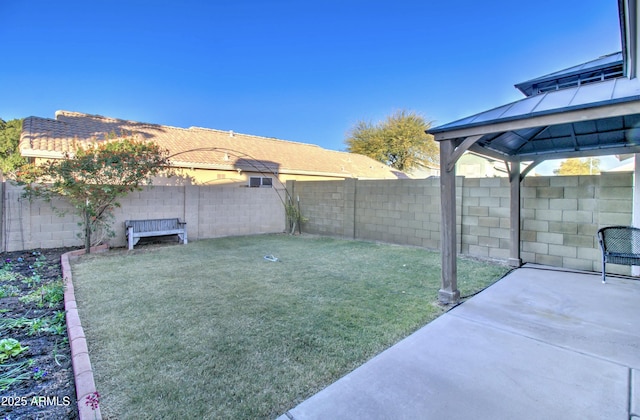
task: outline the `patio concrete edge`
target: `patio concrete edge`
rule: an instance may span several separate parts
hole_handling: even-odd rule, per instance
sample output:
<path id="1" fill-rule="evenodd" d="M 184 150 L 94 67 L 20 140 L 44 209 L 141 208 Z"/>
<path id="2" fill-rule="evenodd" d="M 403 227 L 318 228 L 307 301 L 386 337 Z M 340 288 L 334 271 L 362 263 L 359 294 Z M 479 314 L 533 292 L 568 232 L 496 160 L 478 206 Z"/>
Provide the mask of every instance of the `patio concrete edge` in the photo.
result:
<path id="1" fill-rule="evenodd" d="M 85 249 L 65 253 L 61 257 L 61 265 L 63 278 L 65 283 L 64 302 L 65 307 L 68 338 L 70 347 L 79 418 L 81 420 L 102 419 L 99 405 L 95 411 L 87 402 L 87 397 L 97 393 L 90 361 L 86 339 L 80 320 L 77 308 L 70 264 L 70 259 L 85 254 Z M 106 244 L 91 248 L 91 252 L 106 252 L 110 247 Z"/>
<path id="2" fill-rule="evenodd" d="M 635 369 L 631 369 L 630 374 L 631 375 L 630 380 L 630 416 L 633 418 L 640 418 L 640 370 Z"/>

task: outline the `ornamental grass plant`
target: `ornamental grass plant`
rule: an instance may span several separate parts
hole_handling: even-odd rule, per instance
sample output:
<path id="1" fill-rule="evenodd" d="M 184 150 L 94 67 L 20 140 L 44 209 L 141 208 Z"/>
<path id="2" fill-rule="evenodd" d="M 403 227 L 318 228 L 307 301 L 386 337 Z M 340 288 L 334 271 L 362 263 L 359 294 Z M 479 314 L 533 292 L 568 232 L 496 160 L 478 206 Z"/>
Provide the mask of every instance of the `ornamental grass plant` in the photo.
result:
<path id="1" fill-rule="evenodd" d="M 105 418 L 131 419 L 148 418 L 275 418 L 430 321 L 446 310 L 436 303 L 440 281 L 440 254 L 417 248 L 313 236 L 267 235 L 203 240 L 186 245 L 141 247 L 131 252 L 117 250 L 101 255 L 85 255 L 72 265 L 77 302 L 87 339 L 102 411 Z M 499 264 L 461 259 L 458 264 L 459 287 L 463 296 L 472 294 L 501 278 L 509 269 Z"/>

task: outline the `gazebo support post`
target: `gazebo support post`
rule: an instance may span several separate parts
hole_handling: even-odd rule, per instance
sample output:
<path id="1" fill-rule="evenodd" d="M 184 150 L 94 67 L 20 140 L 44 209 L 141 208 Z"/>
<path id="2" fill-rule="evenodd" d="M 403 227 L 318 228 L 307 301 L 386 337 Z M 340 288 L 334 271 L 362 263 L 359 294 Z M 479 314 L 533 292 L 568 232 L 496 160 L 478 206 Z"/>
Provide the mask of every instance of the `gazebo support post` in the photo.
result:
<path id="1" fill-rule="evenodd" d="M 636 153 L 634 156 L 634 163 L 633 186 L 633 201 L 632 214 L 632 226 L 636 227 L 640 227 L 640 153 Z M 640 276 L 640 266 L 632 266 L 631 271 L 632 276 Z"/>
<path id="2" fill-rule="evenodd" d="M 441 259 L 442 263 L 441 272 L 441 288 L 438 294 L 439 301 L 444 304 L 454 304 L 458 302 L 461 294 L 457 288 L 457 264 L 456 259 L 457 255 L 456 242 L 456 198 L 455 191 L 456 187 L 455 172 L 455 164 L 450 165 L 454 148 L 454 144 L 452 140 L 440 141 L 440 154 L 441 174 L 440 178 L 441 206 L 441 224 L 440 228 L 441 246 Z"/>
<path id="3" fill-rule="evenodd" d="M 520 232 L 521 208 L 520 204 L 521 198 L 521 190 L 520 186 L 521 182 L 521 175 L 520 162 L 516 160 L 508 164 L 510 187 L 510 250 L 509 265 L 513 267 L 520 267 L 522 264 L 522 260 L 520 254 Z"/>

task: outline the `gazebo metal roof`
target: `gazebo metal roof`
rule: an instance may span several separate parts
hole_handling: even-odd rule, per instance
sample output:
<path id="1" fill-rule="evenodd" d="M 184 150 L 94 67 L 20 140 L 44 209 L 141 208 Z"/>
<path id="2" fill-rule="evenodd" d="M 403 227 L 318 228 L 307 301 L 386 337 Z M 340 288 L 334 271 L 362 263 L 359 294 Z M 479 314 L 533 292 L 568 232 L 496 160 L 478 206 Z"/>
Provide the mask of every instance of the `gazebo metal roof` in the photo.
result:
<path id="1" fill-rule="evenodd" d="M 624 68 L 623 55 L 621 51 L 615 53 L 606 55 L 582 64 L 574 66 L 523 82 L 516 84 L 515 87 L 521 91 L 525 96 L 529 96 L 546 91 L 555 90 L 574 85 L 580 85 L 605 80 L 623 75 Z"/>
<path id="2" fill-rule="evenodd" d="M 438 140 L 454 140 L 458 145 L 471 136 L 476 138 L 467 150 L 507 161 L 530 161 L 591 155 L 634 153 L 640 152 L 640 79 L 619 78 L 547 92 L 526 98 L 450 123 L 428 130 Z"/>

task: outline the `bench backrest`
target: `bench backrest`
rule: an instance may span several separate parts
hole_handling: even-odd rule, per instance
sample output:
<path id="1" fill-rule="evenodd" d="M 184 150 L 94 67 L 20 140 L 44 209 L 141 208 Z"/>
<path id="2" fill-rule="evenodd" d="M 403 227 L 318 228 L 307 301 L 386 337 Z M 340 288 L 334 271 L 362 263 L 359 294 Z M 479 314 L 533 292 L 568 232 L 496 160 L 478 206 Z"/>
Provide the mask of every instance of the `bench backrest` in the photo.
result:
<path id="1" fill-rule="evenodd" d="M 611 226 L 603 228 L 598 231 L 598 236 L 601 246 L 605 252 L 631 254 L 640 254 L 640 228 L 625 226 Z"/>
<path id="2" fill-rule="evenodd" d="M 125 225 L 127 228 L 132 227 L 134 232 L 158 232 L 165 231 L 174 230 L 182 228 L 181 224 L 178 218 L 172 219 L 162 219 L 140 220 L 129 220 L 125 221 Z"/>

